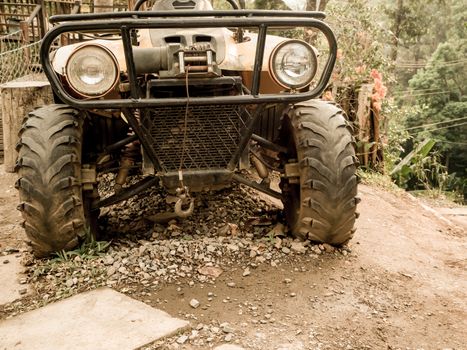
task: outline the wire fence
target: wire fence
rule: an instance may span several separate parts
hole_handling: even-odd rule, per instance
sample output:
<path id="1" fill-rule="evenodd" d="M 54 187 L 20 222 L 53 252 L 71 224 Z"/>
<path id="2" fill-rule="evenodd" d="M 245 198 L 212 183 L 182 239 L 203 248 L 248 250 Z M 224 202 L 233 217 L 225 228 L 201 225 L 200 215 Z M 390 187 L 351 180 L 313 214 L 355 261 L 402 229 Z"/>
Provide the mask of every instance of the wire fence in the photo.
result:
<path id="1" fill-rule="evenodd" d="M 3 84 L 30 74 L 40 72 L 40 57 L 39 53 L 40 49 L 41 41 L 36 42 L 24 45 L 20 38 L 21 33 L 13 33 L 0 37 L 0 84 Z"/>

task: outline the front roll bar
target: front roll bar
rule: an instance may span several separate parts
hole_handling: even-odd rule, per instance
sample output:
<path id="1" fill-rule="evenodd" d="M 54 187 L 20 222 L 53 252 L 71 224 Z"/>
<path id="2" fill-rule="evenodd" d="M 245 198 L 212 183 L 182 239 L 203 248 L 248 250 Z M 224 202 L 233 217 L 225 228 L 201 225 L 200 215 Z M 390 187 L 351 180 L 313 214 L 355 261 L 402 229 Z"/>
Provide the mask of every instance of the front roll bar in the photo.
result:
<path id="1" fill-rule="evenodd" d="M 145 108 L 159 106 L 177 106 L 186 105 L 187 98 L 142 98 L 138 93 L 139 89 L 131 43 L 131 31 L 141 29 L 194 28 L 220 28 L 229 27 L 256 28 L 258 32 L 258 40 L 256 48 L 252 88 L 250 94 L 231 96 L 207 97 L 190 97 L 190 105 L 223 105 L 232 104 L 295 103 L 318 97 L 324 91 L 331 76 L 336 59 L 337 51 L 337 44 L 335 36 L 329 26 L 316 18 L 288 17 L 261 17 L 256 14 L 246 17 L 238 17 L 238 12 L 250 13 L 250 11 L 230 11 L 230 16 L 236 17 L 220 18 L 212 17 L 211 11 L 191 11 L 192 18 L 162 18 L 162 13 L 138 12 L 140 16 L 144 14 L 148 18 L 120 18 L 113 20 L 97 20 L 95 15 L 88 16 L 91 20 L 87 21 L 81 20 L 62 23 L 49 31 L 43 39 L 40 55 L 44 71 L 55 93 L 64 103 L 80 109 L 97 108 Z M 127 99 L 87 100 L 80 100 L 70 95 L 64 88 L 58 76 L 53 69 L 49 55 L 50 49 L 56 38 L 66 32 L 108 31 L 117 29 L 121 33 L 125 55 L 128 76 L 130 84 L 131 98 Z M 259 94 L 260 77 L 268 27 L 315 27 L 324 34 L 327 39 L 329 47 L 329 56 L 317 85 L 310 91 L 301 93 Z"/>

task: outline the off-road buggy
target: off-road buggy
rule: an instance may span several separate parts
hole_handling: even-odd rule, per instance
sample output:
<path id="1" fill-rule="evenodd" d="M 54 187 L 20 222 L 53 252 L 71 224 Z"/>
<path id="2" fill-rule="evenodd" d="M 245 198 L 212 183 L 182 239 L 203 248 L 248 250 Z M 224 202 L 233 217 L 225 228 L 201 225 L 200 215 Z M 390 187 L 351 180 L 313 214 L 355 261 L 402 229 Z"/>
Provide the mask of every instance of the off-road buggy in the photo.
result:
<path id="1" fill-rule="evenodd" d="M 17 186 L 19 190 L 26 233 L 37 256 L 45 256 L 56 251 L 74 248 L 89 231 L 95 229 L 99 209 L 123 201 L 154 186 L 162 186 L 177 197 L 173 215 L 183 218 L 191 214 L 195 204 L 189 193 L 223 188 L 235 181 L 282 200 L 286 219 L 292 234 L 302 239 L 339 245 L 351 239 L 356 215 L 356 161 L 351 130 L 341 110 L 334 104 L 317 99 L 326 88 L 336 60 L 337 44 L 332 30 L 323 22 L 324 13 L 313 12 L 244 10 L 244 4 L 228 0 L 233 10 L 213 10 L 209 0 L 157 0 L 145 11 L 139 10 L 146 0 L 139 0 L 133 12 L 86 14 L 55 16 L 49 20 L 56 25 L 44 37 L 41 52 L 43 69 L 53 88 L 56 104 L 41 107 L 28 115 L 20 132 Z M 290 30 L 321 33 L 327 46 L 325 52 L 320 53 L 306 41 L 277 36 L 278 31 Z M 100 199 L 98 188 L 99 174 L 111 171 L 116 174 L 113 194 Z M 256 169 L 261 181 L 254 181 L 238 171 L 251 165 Z M 280 173 L 280 191 L 271 188 L 269 179 L 272 172 Z M 145 176 L 137 183 L 128 186 L 127 177 L 131 171 Z M 58 43 L 78 37 L 82 41 L 56 48 Z"/>

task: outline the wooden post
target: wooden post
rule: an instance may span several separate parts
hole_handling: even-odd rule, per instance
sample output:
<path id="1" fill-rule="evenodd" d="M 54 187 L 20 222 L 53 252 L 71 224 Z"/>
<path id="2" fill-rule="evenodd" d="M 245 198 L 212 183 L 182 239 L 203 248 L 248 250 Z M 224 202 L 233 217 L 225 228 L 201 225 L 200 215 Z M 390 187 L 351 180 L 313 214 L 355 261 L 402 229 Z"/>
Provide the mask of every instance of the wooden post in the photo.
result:
<path id="1" fill-rule="evenodd" d="M 42 39 L 45 35 L 47 31 L 47 12 L 45 2 L 44 0 L 37 0 L 37 4 L 41 6 L 40 10 L 38 14 L 38 18 L 40 31 L 40 35 L 39 38 Z"/>
<path id="2" fill-rule="evenodd" d="M 358 95 L 358 102 L 357 119 L 356 117 L 359 132 L 358 133 L 357 138 L 361 145 L 358 149 L 358 153 L 360 154 L 360 160 L 361 164 L 365 167 L 369 165 L 369 155 L 370 151 L 367 147 L 367 145 L 370 141 L 372 124 L 371 126 L 371 98 L 373 90 L 374 84 L 365 84 L 361 86 L 360 91 Z"/>
<path id="3" fill-rule="evenodd" d="M 111 12 L 113 11 L 113 0 L 95 0 L 94 3 L 94 13 Z"/>
<path id="4" fill-rule="evenodd" d="M 17 157 L 16 146 L 18 139 L 18 134 L 25 116 L 34 109 L 41 106 L 53 103 L 53 95 L 48 81 L 13 81 L 0 86 L 0 104 L 1 106 L 0 119 L 3 129 L 3 144 L 5 171 L 10 172 L 14 172 Z"/>
<path id="5" fill-rule="evenodd" d="M 29 64 L 30 60 L 30 48 L 26 45 L 29 45 L 30 41 L 30 30 L 29 25 L 27 21 L 21 21 L 20 23 L 20 27 L 22 34 L 22 45 L 25 45 L 24 52 L 25 57 L 24 58 L 25 64 Z"/>

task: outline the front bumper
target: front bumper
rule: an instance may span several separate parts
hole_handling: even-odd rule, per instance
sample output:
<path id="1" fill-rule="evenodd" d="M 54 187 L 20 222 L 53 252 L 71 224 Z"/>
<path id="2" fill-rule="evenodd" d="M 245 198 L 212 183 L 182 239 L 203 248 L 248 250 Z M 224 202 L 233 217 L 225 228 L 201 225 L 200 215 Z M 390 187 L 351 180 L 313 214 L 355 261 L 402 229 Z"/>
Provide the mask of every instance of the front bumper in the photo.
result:
<path id="1" fill-rule="evenodd" d="M 132 44 L 132 33 L 137 29 L 174 28 L 243 28 L 254 29 L 258 31 L 258 39 L 256 47 L 251 89 L 245 89 L 246 94 L 234 96 L 200 97 L 190 98 L 190 105 L 239 105 L 277 103 L 291 104 L 318 97 L 325 89 L 330 78 L 335 63 L 337 51 L 337 45 L 335 37 L 331 29 L 323 22 L 315 17 L 320 17 L 314 13 L 285 11 L 244 11 L 208 11 L 200 12 L 196 11 L 150 12 L 135 12 L 66 16 L 59 16 L 51 18 L 51 22 L 62 22 L 47 33 L 44 38 L 41 50 L 41 60 L 46 74 L 57 97 L 68 105 L 81 109 L 116 109 L 129 108 L 133 109 L 166 106 L 181 106 L 187 104 L 187 98 L 154 98 L 142 95 L 136 72 Z M 61 34 L 73 32 L 107 32 L 109 31 L 119 32 L 125 52 L 125 56 L 128 78 L 130 85 L 130 98 L 119 99 L 84 100 L 73 97 L 64 87 L 59 77 L 53 70 L 49 55 L 51 46 Z M 316 29 L 324 34 L 329 46 L 329 53 L 320 77 L 312 89 L 306 92 L 287 92 L 279 94 L 260 94 L 259 91 L 267 33 L 269 29 L 285 28 L 304 27 Z"/>

